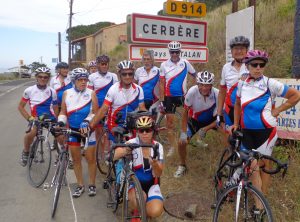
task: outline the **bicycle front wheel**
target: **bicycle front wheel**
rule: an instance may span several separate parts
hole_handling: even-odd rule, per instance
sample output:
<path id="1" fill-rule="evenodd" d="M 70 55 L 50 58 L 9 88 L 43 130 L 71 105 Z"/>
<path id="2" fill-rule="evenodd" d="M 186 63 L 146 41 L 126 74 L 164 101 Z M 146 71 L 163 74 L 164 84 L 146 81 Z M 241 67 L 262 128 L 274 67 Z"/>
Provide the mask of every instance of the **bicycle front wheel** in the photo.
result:
<path id="1" fill-rule="evenodd" d="M 96 161 L 97 167 L 100 173 L 102 174 L 106 174 L 108 170 L 107 158 L 109 154 L 109 150 L 110 148 L 108 138 L 108 136 L 106 132 L 103 132 L 100 136 L 97 142 L 96 149 Z"/>
<path id="2" fill-rule="evenodd" d="M 268 222 L 272 222 L 273 218 L 271 210 L 269 205 L 263 194 L 254 187 L 252 185 L 248 184 L 241 188 L 240 189 L 238 184 L 229 187 L 221 194 L 216 206 L 214 213 L 213 220 L 215 222 L 221 222 L 225 221 L 230 222 L 245 222 L 249 221 L 253 222 L 262 222 L 260 221 Z"/>
<path id="3" fill-rule="evenodd" d="M 54 181 L 55 188 L 53 200 L 51 215 L 52 219 L 55 215 L 59 198 L 61 189 L 66 172 L 68 162 L 68 158 L 65 156 L 67 155 L 66 153 L 62 153 L 61 161 L 58 164 L 57 168 L 58 174 L 56 180 L 57 181 Z"/>
<path id="4" fill-rule="evenodd" d="M 27 175 L 28 181 L 32 186 L 37 188 L 41 186 L 43 184 L 47 177 L 50 169 L 51 161 L 51 154 L 50 145 L 48 141 L 46 141 L 44 137 L 39 137 L 41 138 L 36 138 L 30 148 L 28 160 L 27 165 Z"/>
<path id="5" fill-rule="evenodd" d="M 144 195 L 139 181 L 135 175 L 131 175 L 128 182 L 126 183 L 123 195 L 122 217 L 122 222 L 128 222 L 132 220 L 130 219 L 136 218 L 140 219 L 139 221 L 143 222 L 147 222 L 146 207 Z"/>

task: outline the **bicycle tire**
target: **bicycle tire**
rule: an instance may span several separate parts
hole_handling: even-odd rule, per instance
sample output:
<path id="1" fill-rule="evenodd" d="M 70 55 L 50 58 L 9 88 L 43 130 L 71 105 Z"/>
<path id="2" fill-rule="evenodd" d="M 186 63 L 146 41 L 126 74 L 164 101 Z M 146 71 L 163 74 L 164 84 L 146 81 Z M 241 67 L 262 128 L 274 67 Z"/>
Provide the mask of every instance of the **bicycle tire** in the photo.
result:
<path id="1" fill-rule="evenodd" d="M 261 221 L 268 222 L 273 222 L 273 216 L 268 202 L 261 192 L 251 185 L 252 184 L 247 183 L 242 189 L 239 205 L 239 210 L 237 214 L 236 211 L 236 207 L 238 204 L 237 199 L 237 195 L 236 195 L 240 185 L 239 184 L 233 185 L 224 190 L 225 191 L 221 194 L 216 206 L 213 217 L 213 222 L 231 221 L 240 222 L 248 222 L 246 221 L 257 222 Z M 259 200 L 261 205 L 263 208 L 262 215 L 254 212 L 259 212 L 256 208 L 254 199 L 255 197 Z M 236 217 L 236 213 L 238 216 Z"/>
<path id="2" fill-rule="evenodd" d="M 142 189 L 139 181 L 135 175 L 131 175 L 124 188 L 123 197 L 122 216 L 122 222 L 126 222 L 130 221 L 131 218 L 140 218 L 140 222 L 147 222 L 146 205 Z M 128 202 L 128 192 L 129 188 L 134 189 L 135 193 L 138 213 L 138 215 L 132 215 L 129 209 Z"/>
<path id="3" fill-rule="evenodd" d="M 101 174 L 106 174 L 108 170 L 108 166 L 106 162 L 107 161 L 106 158 L 110 148 L 108 148 L 110 147 L 105 145 L 105 138 L 107 135 L 107 133 L 106 132 L 102 132 L 101 135 L 100 135 L 96 145 L 96 162 L 97 168 Z M 103 143 L 104 145 L 104 149 L 102 149 Z"/>
<path id="4" fill-rule="evenodd" d="M 56 211 L 60 194 L 61 189 L 63 182 L 63 181 L 65 174 L 68 162 L 68 158 L 66 157 L 66 153 L 62 153 L 61 160 L 58 165 L 57 167 L 59 168 L 58 171 L 58 176 L 56 181 L 55 182 L 55 188 L 53 200 L 51 215 L 52 218 L 54 218 Z"/>
<path id="5" fill-rule="evenodd" d="M 41 138 L 36 138 L 31 146 L 29 151 L 29 155 L 27 165 L 27 178 L 30 185 L 36 188 L 40 187 L 44 182 L 48 176 L 51 164 L 51 152 L 50 145 L 48 141 L 47 140 L 46 142 L 44 137 L 39 137 Z"/>
<path id="6" fill-rule="evenodd" d="M 118 190 L 117 188 L 116 177 L 112 176 L 111 176 L 107 182 L 108 201 L 107 202 L 108 207 L 111 207 L 114 214 L 117 211 L 119 203 L 119 201 L 117 197 Z"/>
<path id="7" fill-rule="evenodd" d="M 168 130 L 166 126 L 166 114 L 162 114 L 160 113 L 156 122 L 157 130 L 157 137 L 158 141 L 162 143 L 164 145 L 170 145 L 168 137 Z M 179 135 L 181 123 L 181 115 L 180 113 L 176 111 L 175 114 L 174 124 L 175 128 L 176 135 L 174 136 L 178 137 Z"/>

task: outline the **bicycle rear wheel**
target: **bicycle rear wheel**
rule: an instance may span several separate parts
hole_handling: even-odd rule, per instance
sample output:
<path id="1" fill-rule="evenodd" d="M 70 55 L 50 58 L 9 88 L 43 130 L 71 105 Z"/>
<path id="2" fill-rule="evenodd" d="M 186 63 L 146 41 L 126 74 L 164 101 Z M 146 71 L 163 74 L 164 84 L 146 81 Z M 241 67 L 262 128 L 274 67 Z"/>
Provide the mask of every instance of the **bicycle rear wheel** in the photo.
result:
<path id="1" fill-rule="evenodd" d="M 253 222 L 272 222 L 273 218 L 271 210 L 269 205 L 263 194 L 250 184 L 246 184 L 241 190 L 240 196 L 238 195 L 239 185 L 234 185 L 229 187 L 221 194 L 219 199 L 216 205 L 213 218 L 213 222 L 220 222 L 224 221 L 231 222 L 231 221 L 238 222 L 245 222 L 249 221 Z M 255 203 L 255 199 L 257 200 Z"/>
<path id="2" fill-rule="evenodd" d="M 96 161 L 97 167 L 100 173 L 102 174 L 106 174 L 108 170 L 107 158 L 109 154 L 109 150 L 110 148 L 108 140 L 108 136 L 106 132 L 103 132 L 99 137 L 97 142 L 96 149 Z"/>
<path id="3" fill-rule="evenodd" d="M 50 169 L 51 161 L 51 154 L 50 145 L 48 141 L 47 140 L 46 142 L 44 137 L 38 137 L 40 138 L 36 138 L 30 148 L 28 161 L 27 164 L 27 178 L 30 185 L 37 188 L 41 186 L 43 184 L 47 177 Z"/>
<path id="4" fill-rule="evenodd" d="M 55 188 L 53 200 L 51 215 L 52 219 L 55 215 L 59 198 L 61 189 L 66 172 L 68 161 L 67 154 L 62 152 L 61 161 L 60 160 L 57 167 L 58 174 L 56 180 L 55 182 L 54 180 Z"/>
<path id="5" fill-rule="evenodd" d="M 131 175 L 125 187 L 123 195 L 122 217 L 122 222 L 127 222 L 131 221 L 131 219 L 135 218 L 139 218 L 141 222 L 147 222 L 146 207 L 143 191 L 142 189 L 139 181 L 135 175 Z M 133 206 L 129 206 L 129 202 L 128 195 L 133 196 L 134 196 L 134 200 L 132 201 L 132 205 L 136 205 L 134 209 L 130 208 Z"/>
<path id="6" fill-rule="evenodd" d="M 156 123 L 157 127 L 157 139 L 164 145 L 170 145 L 168 130 L 167 125 L 166 126 L 167 122 L 166 114 L 163 114 L 159 113 L 158 118 Z M 174 123 L 173 121 L 174 127 L 175 135 L 176 141 L 179 136 L 181 123 L 181 115 L 180 113 L 176 111 L 175 114 Z"/>

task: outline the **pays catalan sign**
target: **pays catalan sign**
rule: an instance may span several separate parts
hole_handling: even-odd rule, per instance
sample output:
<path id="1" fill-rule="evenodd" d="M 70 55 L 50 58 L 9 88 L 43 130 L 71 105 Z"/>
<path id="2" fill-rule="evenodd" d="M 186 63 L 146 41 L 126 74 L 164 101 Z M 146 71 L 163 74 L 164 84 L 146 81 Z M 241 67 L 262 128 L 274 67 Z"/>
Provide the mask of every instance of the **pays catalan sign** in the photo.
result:
<path id="1" fill-rule="evenodd" d="M 139 61 L 141 60 L 144 51 L 147 50 L 152 50 L 154 54 L 154 57 L 155 61 L 164 61 L 170 58 L 169 52 L 166 46 L 152 45 L 143 45 L 133 44 L 129 46 L 129 54 L 130 60 Z M 208 49 L 205 47 L 198 48 L 194 47 L 183 47 L 181 51 L 181 57 L 190 61 L 191 62 L 195 62 L 206 63 L 208 60 Z"/>
<path id="2" fill-rule="evenodd" d="M 300 140 L 300 103 L 297 104 L 297 105 L 283 112 L 281 112 L 277 119 L 277 129 L 278 135 L 280 138 Z M 298 90 L 299 92 L 300 88 L 300 80 L 292 79 L 275 79 L 285 84 Z M 276 97 L 275 102 L 275 106 L 277 107 L 281 105 L 282 103 L 286 101 L 286 99 L 280 97 Z"/>
<path id="3" fill-rule="evenodd" d="M 177 18 L 161 16 L 156 16 L 140 14 L 132 14 L 131 19 L 132 25 L 131 38 L 132 42 L 137 43 L 146 43 L 165 44 L 171 41 L 179 41 L 183 44 L 189 45 L 206 46 L 207 42 L 207 23 L 203 21 L 199 21 Z"/>
<path id="4" fill-rule="evenodd" d="M 172 15 L 179 15 L 193 17 L 204 17 L 206 14 L 206 4 L 202 3 L 195 3 L 179 1 L 169 0 L 166 2 L 166 6 L 164 9 L 165 13 Z"/>

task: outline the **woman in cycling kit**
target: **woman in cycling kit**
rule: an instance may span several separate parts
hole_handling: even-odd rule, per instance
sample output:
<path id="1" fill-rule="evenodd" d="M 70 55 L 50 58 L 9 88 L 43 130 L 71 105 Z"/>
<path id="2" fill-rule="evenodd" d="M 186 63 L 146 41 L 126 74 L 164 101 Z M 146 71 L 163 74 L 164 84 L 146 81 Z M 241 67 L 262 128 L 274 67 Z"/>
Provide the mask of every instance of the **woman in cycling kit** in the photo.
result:
<path id="1" fill-rule="evenodd" d="M 161 215 L 163 211 L 163 198 L 160 190 L 159 179 L 162 173 L 164 165 L 163 162 L 163 148 L 161 144 L 154 140 L 155 128 L 155 122 L 151 117 L 147 116 L 140 116 L 136 121 L 137 137 L 130 140 L 126 143 L 149 144 L 158 144 L 158 155 L 155 159 L 151 158 L 154 156 L 154 152 L 153 148 L 143 148 L 141 147 L 132 151 L 133 157 L 133 169 L 136 175 L 140 182 L 145 195 L 146 201 L 146 208 L 147 216 L 151 218 L 157 217 Z M 132 150 L 120 147 L 115 150 L 114 160 L 119 159 L 124 156 Z M 133 192 L 129 192 L 129 202 L 133 215 L 135 209 L 134 202 L 130 200 L 135 200 L 134 196 L 132 196 L 136 194 Z M 122 164 L 119 160 L 118 164 Z M 117 173 L 118 176 L 118 170 Z"/>

